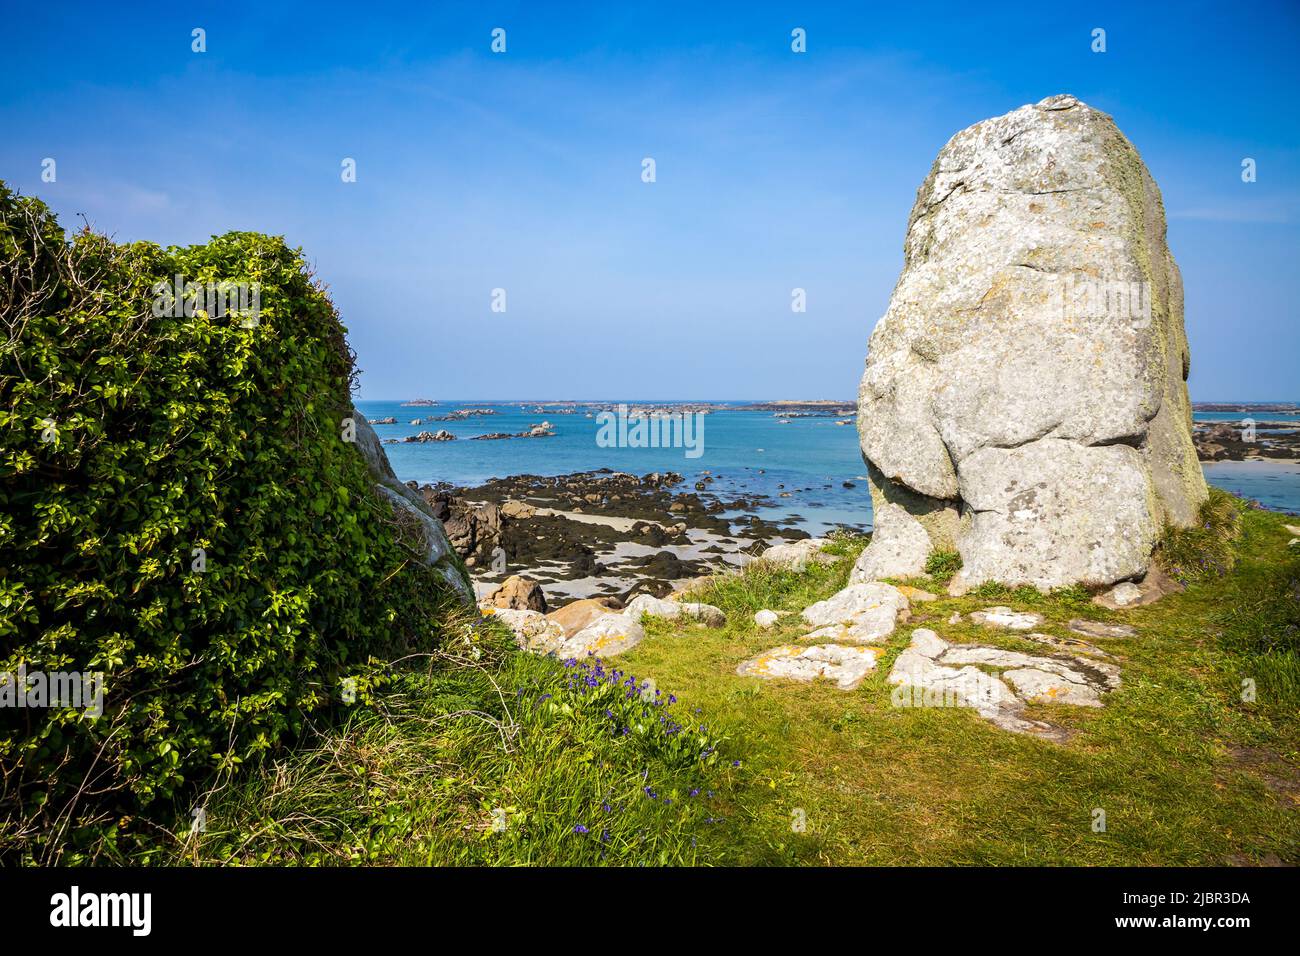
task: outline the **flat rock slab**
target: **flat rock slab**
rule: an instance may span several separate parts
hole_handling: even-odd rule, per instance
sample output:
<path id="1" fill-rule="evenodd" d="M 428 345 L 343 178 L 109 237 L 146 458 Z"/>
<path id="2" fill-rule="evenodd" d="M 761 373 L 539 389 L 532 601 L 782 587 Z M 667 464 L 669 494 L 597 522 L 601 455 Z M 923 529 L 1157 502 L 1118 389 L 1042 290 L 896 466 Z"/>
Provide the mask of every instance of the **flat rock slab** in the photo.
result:
<path id="1" fill-rule="evenodd" d="M 874 669 L 882 650 L 874 648 L 852 647 L 832 644 L 814 646 L 782 645 L 766 651 L 740 664 L 737 669 L 738 675 L 765 678 L 781 678 L 805 682 L 823 679 L 833 681 L 840 690 L 855 690 L 868 673 Z"/>
<path id="2" fill-rule="evenodd" d="M 899 615 L 909 610 L 908 599 L 896 588 L 887 584 L 872 582 L 850 585 L 826 600 L 815 603 L 804 609 L 801 615 L 805 622 L 816 629 L 805 636 L 806 640 L 826 640 L 858 644 L 877 643 L 893 633 Z"/>
<path id="3" fill-rule="evenodd" d="M 972 621 L 986 627 L 999 627 L 1013 630 L 1028 631 L 1042 624 L 1043 616 L 1030 612 L 1019 612 L 1004 606 L 996 606 L 979 611 L 972 612 L 969 616 Z"/>
<path id="4" fill-rule="evenodd" d="M 1018 696 L 1027 701 L 1046 703 L 1062 703 L 1080 706 L 1101 707 L 1100 693 L 1096 687 L 1088 683 L 1073 681 L 1059 674 L 1033 668 L 1007 670 L 1002 676 L 1015 690 Z"/>
<path id="5" fill-rule="evenodd" d="M 1060 742 L 1068 738 L 1068 730 L 1048 722 L 1023 717 L 1026 702 L 1102 707 L 1102 695 L 1120 685 L 1119 669 L 1110 663 L 1063 654 L 1043 656 L 979 645 L 952 645 L 927 628 L 913 630 L 911 643 L 896 659 L 887 680 L 895 689 L 890 699 L 895 707 L 967 707 L 1002 729 L 1029 734 Z M 1002 673 L 994 675 L 981 668 L 999 669 Z"/>
<path id="6" fill-rule="evenodd" d="M 1061 739 L 1061 730 L 1043 722 L 1025 720 L 1019 715 L 1024 705 L 1004 682 L 972 665 L 956 668 L 939 664 L 921 648 L 913 646 L 904 651 L 895 662 L 887 681 L 895 687 L 890 702 L 896 707 L 951 707 L 972 709 L 985 719 L 1004 729 Z"/>
<path id="7" fill-rule="evenodd" d="M 642 594 L 633 599 L 624 609 L 624 613 L 638 619 L 643 614 L 673 620 L 683 617 L 693 618 L 713 627 L 722 627 L 725 623 L 725 615 L 719 608 L 704 603 L 688 602 L 656 598 L 650 595 Z"/>
<path id="8" fill-rule="evenodd" d="M 946 652 L 952 646 L 942 639 L 932 630 L 924 628 L 918 628 L 913 631 L 911 643 L 908 650 L 926 657 L 933 659 Z"/>
<path id="9" fill-rule="evenodd" d="M 1124 624 L 1111 624 L 1075 618 L 1069 621 L 1067 626 L 1072 632 L 1095 638 L 1131 638 L 1136 636 L 1138 632 L 1134 627 Z"/>
<path id="10" fill-rule="evenodd" d="M 951 646 L 931 630 L 919 628 L 913 631 L 911 644 L 896 658 L 890 676 L 890 683 L 903 683 L 920 685 L 925 683 L 924 675 L 935 676 L 931 669 L 937 657 Z M 915 675 L 915 680 L 903 681 L 901 675 Z"/>
<path id="11" fill-rule="evenodd" d="M 1112 664 L 1099 661 L 1088 661 L 1063 654 L 1049 657 L 974 645 L 961 645 L 947 649 L 938 659 L 941 663 L 973 664 L 999 668 L 1032 668 L 1053 674 L 1077 684 L 1097 687 L 1104 691 L 1118 687 L 1120 682 L 1119 668 Z"/>

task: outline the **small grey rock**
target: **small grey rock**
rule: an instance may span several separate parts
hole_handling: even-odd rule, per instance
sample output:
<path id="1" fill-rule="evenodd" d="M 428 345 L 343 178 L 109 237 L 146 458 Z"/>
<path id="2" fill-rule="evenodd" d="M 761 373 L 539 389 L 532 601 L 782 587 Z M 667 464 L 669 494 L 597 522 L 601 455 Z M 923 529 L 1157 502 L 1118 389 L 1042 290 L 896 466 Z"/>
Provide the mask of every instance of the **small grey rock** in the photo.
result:
<path id="1" fill-rule="evenodd" d="M 1067 626 L 1072 631 L 1092 638 L 1128 638 L 1135 637 L 1138 632 L 1134 627 L 1124 624 L 1111 624 L 1075 618 L 1069 621 Z"/>

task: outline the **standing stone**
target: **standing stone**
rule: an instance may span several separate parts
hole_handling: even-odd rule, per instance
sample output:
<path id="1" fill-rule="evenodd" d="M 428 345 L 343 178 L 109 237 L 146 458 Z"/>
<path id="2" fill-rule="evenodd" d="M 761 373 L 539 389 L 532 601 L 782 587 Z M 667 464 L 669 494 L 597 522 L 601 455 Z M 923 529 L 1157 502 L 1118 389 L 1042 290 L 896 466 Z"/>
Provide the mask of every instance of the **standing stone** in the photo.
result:
<path id="1" fill-rule="evenodd" d="M 1138 154 L 1109 117 L 1068 96 L 1055 96 L 959 132 L 941 151 L 912 209 L 905 245 L 905 264 L 885 315 L 872 334 L 859 396 L 858 428 L 875 510 L 875 531 L 850 580 L 918 575 L 932 550 L 958 550 L 964 561 L 955 589 L 989 581 L 1049 588 L 1080 582 L 1104 585 L 1143 574 L 1163 525 L 1189 526 L 1208 493 L 1192 442 L 1181 277 L 1165 242 L 1165 218 L 1159 191 Z"/>

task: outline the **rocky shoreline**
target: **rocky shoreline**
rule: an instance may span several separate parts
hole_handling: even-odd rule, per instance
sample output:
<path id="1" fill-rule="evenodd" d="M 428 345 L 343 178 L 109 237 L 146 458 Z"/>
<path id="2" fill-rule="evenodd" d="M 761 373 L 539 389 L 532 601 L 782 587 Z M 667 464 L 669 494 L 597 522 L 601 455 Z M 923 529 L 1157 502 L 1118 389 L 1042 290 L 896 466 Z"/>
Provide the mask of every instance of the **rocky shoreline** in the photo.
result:
<path id="1" fill-rule="evenodd" d="M 702 472 L 691 482 L 674 471 L 637 475 L 605 469 L 558 476 L 516 475 L 473 486 L 408 483 L 444 522 L 452 545 L 470 570 L 482 595 L 512 575 L 523 574 L 540 583 L 560 601 L 599 597 L 623 603 L 641 593 L 662 597 L 692 578 L 740 566 L 769 545 L 809 538 L 794 514 L 772 523 L 755 512 L 775 506 L 791 493 L 748 494 L 738 476 Z M 1192 439 L 1201 462 L 1300 461 L 1300 423 L 1278 417 L 1296 412 L 1296 405 L 1196 405 L 1196 410 L 1241 413 L 1243 421 L 1195 422 Z M 661 403 L 652 407 L 661 413 L 741 408 L 782 418 L 855 416 L 855 403 L 815 400 L 767 402 L 749 405 L 714 403 Z M 579 414 L 616 407 L 597 402 L 547 403 L 527 403 L 527 408 L 543 414 Z M 549 420 L 526 431 L 473 436 L 473 440 L 553 436 Z M 441 429 L 383 443 L 452 441 L 457 437 Z M 455 420 L 494 414 L 489 403 L 427 420 Z"/>
<path id="2" fill-rule="evenodd" d="M 1300 461 L 1300 422 L 1281 420 L 1255 420 L 1247 418 L 1239 422 L 1197 422 L 1193 429 L 1193 441 L 1200 462 L 1241 461 Z"/>
<path id="3" fill-rule="evenodd" d="M 544 586 L 546 594 L 561 598 L 612 597 L 624 603 L 639 594 L 662 597 L 689 579 L 740 566 L 770 545 L 809 538 L 807 531 L 763 519 L 755 510 L 775 505 L 773 500 L 761 495 L 731 495 L 710 491 L 717 475 L 705 474 L 691 487 L 680 474 L 665 471 L 638 476 L 606 469 L 553 477 L 519 475 L 493 480 L 476 487 L 408 483 L 409 488 L 422 496 L 443 523 L 452 546 L 469 567 L 478 591 L 486 594 L 511 575 L 522 574 Z"/>

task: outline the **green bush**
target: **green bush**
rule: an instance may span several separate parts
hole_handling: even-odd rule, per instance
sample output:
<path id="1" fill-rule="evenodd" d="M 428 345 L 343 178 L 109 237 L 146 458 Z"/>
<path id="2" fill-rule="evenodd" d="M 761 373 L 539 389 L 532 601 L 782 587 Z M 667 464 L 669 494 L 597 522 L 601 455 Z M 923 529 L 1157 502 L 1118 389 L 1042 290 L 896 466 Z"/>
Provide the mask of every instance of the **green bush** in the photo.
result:
<path id="1" fill-rule="evenodd" d="M 267 752 L 301 730 L 309 714 L 333 704 L 345 676 L 367 683 L 371 660 L 433 644 L 445 597 L 438 578 L 414 560 L 388 507 L 373 496 L 363 458 L 342 436 L 354 371 L 339 316 L 300 256 L 279 238 L 233 232 L 200 246 L 164 249 L 149 243 L 119 245 L 86 229 L 68 240 L 45 205 L 0 185 L 0 531 L 0 672 L 104 672 L 105 708 L 99 717 L 75 709 L 0 709 L 0 857 L 76 863 L 84 846 L 134 840 L 151 826 L 139 817 Z M 167 308 L 156 283 L 172 285 L 177 274 L 186 280 L 260 285 L 258 325 L 240 315 Z"/>

